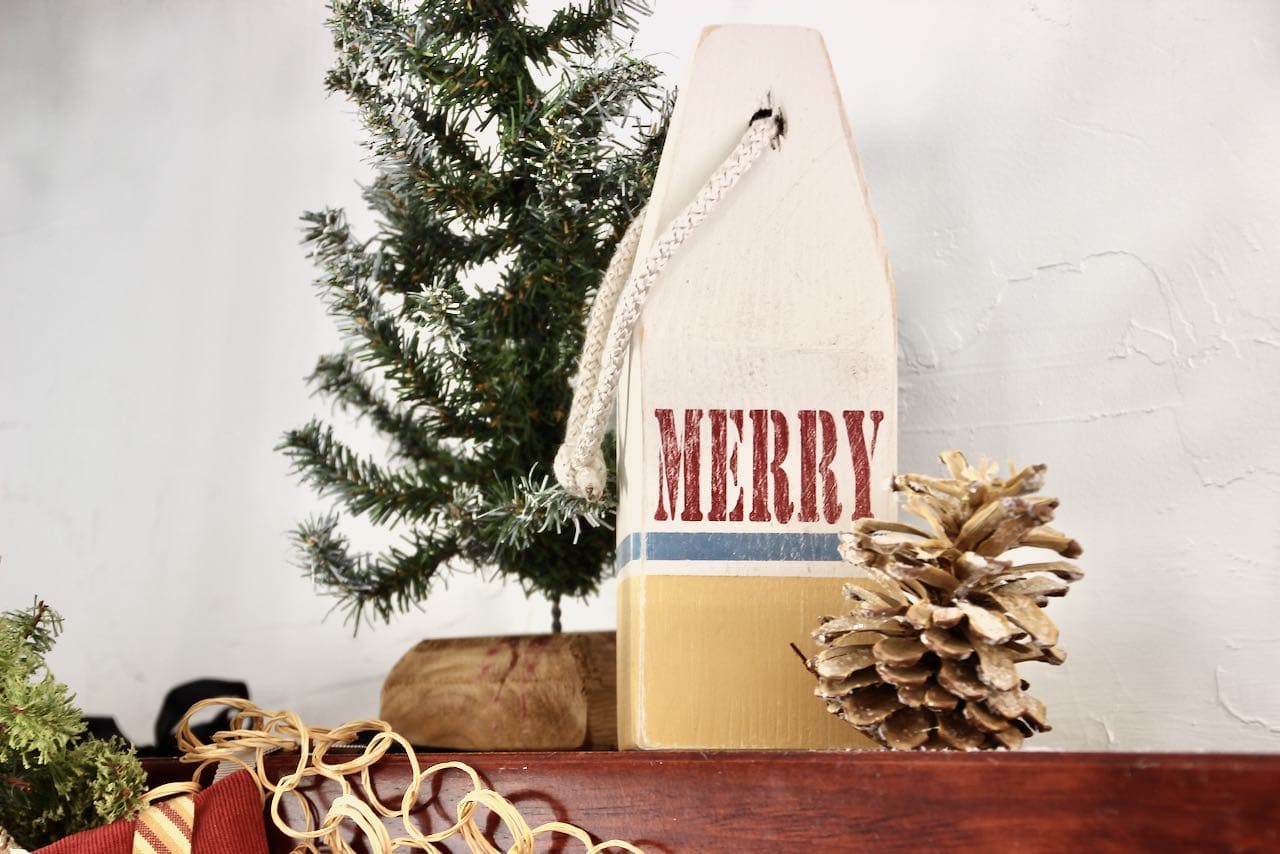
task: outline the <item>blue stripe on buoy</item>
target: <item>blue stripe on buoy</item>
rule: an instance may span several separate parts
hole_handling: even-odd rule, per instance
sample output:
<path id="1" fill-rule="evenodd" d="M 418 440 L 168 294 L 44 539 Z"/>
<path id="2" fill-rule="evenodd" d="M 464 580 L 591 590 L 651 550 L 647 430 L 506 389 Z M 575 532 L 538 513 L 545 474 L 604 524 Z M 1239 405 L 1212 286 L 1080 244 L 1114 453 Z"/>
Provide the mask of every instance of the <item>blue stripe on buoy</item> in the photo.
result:
<path id="1" fill-rule="evenodd" d="M 772 533 L 756 532 L 742 533 L 720 532 L 693 533 L 679 532 L 657 532 L 647 534 L 633 533 L 623 538 L 618 545 L 615 566 L 619 571 L 633 560 L 688 561 L 784 561 L 807 562 L 840 561 L 839 535 L 835 533 Z"/>

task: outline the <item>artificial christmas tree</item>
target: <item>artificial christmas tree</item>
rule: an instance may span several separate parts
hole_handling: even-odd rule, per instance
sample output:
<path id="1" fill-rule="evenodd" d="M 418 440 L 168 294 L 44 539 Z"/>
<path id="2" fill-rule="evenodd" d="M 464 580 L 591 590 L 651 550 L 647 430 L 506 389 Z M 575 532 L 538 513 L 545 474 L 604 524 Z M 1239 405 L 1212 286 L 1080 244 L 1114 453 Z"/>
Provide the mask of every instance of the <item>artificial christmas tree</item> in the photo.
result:
<path id="1" fill-rule="evenodd" d="M 894 749 L 944 749 L 1019 748 L 1026 737 L 1049 728 L 1043 703 L 1026 693 L 1029 686 L 1019 675 L 1016 664 L 1033 660 L 1061 665 L 1066 654 L 1057 647 L 1058 629 L 1042 610 L 1049 597 L 1062 596 L 1082 572 L 1068 561 L 1020 563 L 1000 555 L 1017 547 L 1049 549 L 1069 559 L 1082 553 L 1078 542 L 1049 527 L 1058 499 L 1034 495 L 1043 487 L 1045 465 L 1030 466 L 1000 479 L 993 464 L 970 466 L 958 451 L 941 455 L 952 476 L 946 480 L 911 474 L 896 477 L 896 488 L 908 494 L 904 508 L 927 522 L 931 534 L 898 522 L 869 518 L 858 520 L 841 545 L 846 560 L 868 572 L 869 578 L 850 581 L 844 591 L 856 604 L 849 615 L 824 618 L 814 635 L 823 649 L 806 663 L 818 679 L 817 694 L 832 712 L 879 742 Z"/>
<path id="2" fill-rule="evenodd" d="M 649 121 L 664 105 L 653 66 L 627 55 L 619 40 L 644 6 L 632 0 L 593 0 L 559 10 L 544 26 L 529 21 L 524 0 L 426 0 L 417 4 L 335 1 L 331 23 L 339 58 L 326 83 L 358 104 L 379 169 L 364 195 L 378 222 L 371 237 L 356 236 L 340 209 L 308 213 L 306 240 L 323 273 L 318 285 L 344 336 L 344 348 L 320 359 L 310 380 L 320 395 L 373 426 L 388 443 L 385 459 L 359 455 L 320 419 L 287 434 L 282 446 L 304 479 L 351 514 L 392 529 L 407 543 L 374 556 L 354 551 L 335 513 L 306 522 L 295 532 L 305 569 L 321 588 L 339 595 L 354 617 L 389 617 L 422 601 L 443 567 L 482 567 L 550 599 L 557 630 L 561 597 L 590 595 L 613 560 L 612 508 L 572 498 L 550 483 L 551 463 L 563 432 L 586 306 L 619 237 L 648 195 L 661 138 Z"/>

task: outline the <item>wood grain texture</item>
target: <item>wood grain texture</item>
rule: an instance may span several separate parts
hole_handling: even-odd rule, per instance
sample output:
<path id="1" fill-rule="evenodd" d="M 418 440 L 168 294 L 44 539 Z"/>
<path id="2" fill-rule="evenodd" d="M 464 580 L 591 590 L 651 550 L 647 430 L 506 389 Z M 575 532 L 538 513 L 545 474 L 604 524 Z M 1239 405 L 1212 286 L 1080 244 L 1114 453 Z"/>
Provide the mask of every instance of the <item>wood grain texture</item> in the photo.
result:
<path id="1" fill-rule="evenodd" d="M 531 636 L 424 640 L 404 655 L 391 670 L 382 688 L 380 717 L 415 744 L 435 748 L 479 750 L 559 750 L 616 748 L 616 641 L 612 631 Z"/>
<path id="2" fill-rule="evenodd" d="M 975 850 L 1000 852 L 1157 851 L 1280 851 L 1280 756 L 1160 754 L 989 753 L 985 754 L 799 753 L 646 753 L 450 754 L 420 757 L 424 767 L 434 761 L 461 760 L 477 768 L 490 785 L 518 804 L 532 824 L 555 818 L 576 822 L 598 839 L 623 838 L 650 852 L 754 852 Z M 424 820 L 440 829 L 466 787 L 460 777 L 447 777 L 433 790 L 437 799 L 423 809 Z M 389 800 L 404 790 L 407 764 L 403 756 L 386 759 L 374 777 L 378 793 Z M 155 781 L 172 777 L 176 762 L 149 760 Z M 274 757 L 268 764 L 278 774 L 290 769 L 287 757 Z M 283 837 L 274 836 L 273 852 L 290 850 Z M 511 839 L 499 830 L 493 840 L 505 850 Z M 333 791 L 322 789 L 310 792 L 317 805 Z"/>

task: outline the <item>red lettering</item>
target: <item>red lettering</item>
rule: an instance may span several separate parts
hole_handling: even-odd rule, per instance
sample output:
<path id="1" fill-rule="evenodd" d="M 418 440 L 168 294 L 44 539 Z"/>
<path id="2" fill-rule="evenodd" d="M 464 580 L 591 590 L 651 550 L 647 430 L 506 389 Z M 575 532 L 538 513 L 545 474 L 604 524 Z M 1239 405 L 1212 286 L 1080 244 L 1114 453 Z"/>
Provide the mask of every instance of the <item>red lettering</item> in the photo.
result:
<path id="1" fill-rule="evenodd" d="M 843 508 L 839 500 L 837 479 L 831 468 L 838 449 L 838 437 L 834 419 L 830 411 L 800 410 L 799 415 L 801 447 L 801 489 L 800 512 L 796 519 L 803 522 L 818 522 L 817 493 L 817 484 L 819 473 L 822 479 L 823 505 L 823 518 L 826 523 L 833 524 L 838 520 Z M 817 438 L 819 422 L 821 426 L 823 448 L 821 460 L 817 458 Z"/>
<path id="2" fill-rule="evenodd" d="M 833 414 L 822 410 L 819 414 L 823 437 L 823 453 L 818 469 L 822 477 L 823 487 L 823 512 L 825 523 L 834 524 L 839 520 L 843 508 L 838 495 L 838 481 L 831 467 L 837 454 L 838 444 L 838 434 Z"/>
<path id="3" fill-rule="evenodd" d="M 797 519 L 802 522 L 817 522 L 816 470 L 817 414 L 815 410 L 800 410 L 799 415 L 801 451 L 800 482 L 800 509 Z"/>
<path id="4" fill-rule="evenodd" d="M 778 410 L 750 410 L 752 425 L 753 461 L 753 499 L 750 520 L 757 522 L 771 521 L 769 509 L 769 482 L 772 478 L 774 494 L 773 509 L 780 523 L 788 523 L 793 515 L 794 506 L 789 497 L 789 478 L 781 467 L 787 456 L 789 445 L 789 428 L 785 415 Z M 767 444 L 770 421 L 773 425 L 774 435 L 772 459 Z"/>
<path id="5" fill-rule="evenodd" d="M 862 410 L 845 410 L 843 415 L 850 446 L 855 479 L 855 505 L 853 519 L 871 516 L 870 495 L 870 464 L 874 454 L 879 427 L 884 418 L 884 411 L 872 410 L 870 414 L 873 430 L 869 448 L 864 438 L 863 421 L 866 413 Z"/>
<path id="6" fill-rule="evenodd" d="M 780 411 L 772 410 L 771 414 L 774 430 L 773 457 L 769 467 L 773 483 L 774 501 L 774 509 L 778 522 L 785 524 L 789 522 L 794 512 L 794 505 L 790 499 L 789 481 L 788 476 L 781 466 L 788 454 L 789 446 L 789 426 L 785 415 Z"/>
<path id="7" fill-rule="evenodd" d="M 712 409 L 708 411 L 711 428 L 711 504 L 708 516 L 708 521 L 742 521 L 744 504 L 743 490 L 738 481 L 738 450 L 743 437 L 743 410 Z M 726 514 L 728 477 L 732 473 L 734 486 L 738 486 L 737 500 L 733 509 Z M 737 429 L 737 439 L 729 451 L 728 423 L 730 419 Z"/>
<path id="8" fill-rule="evenodd" d="M 658 504 L 654 518 L 658 521 L 666 521 L 674 515 L 681 484 L 681 470 L 683 469 L 684 506 L 680 516 L 682 521 L 700 521 L 703 517 L 700 508 L 700 434 L 703 409 L 685 410 L 683 444 L 677 436 L 673 409 L 655 409 L 655 415 L 659 426 L 661 450 L 658 479 Z M 664 503 L 664 487 L 670 511 Z"/>
<path id="9" fill-rule="evenodd" d="M 749 414 L 752 424 L 752 449 L 753 453 L 752 478 L 753 495 L 752 508 L 749 519 L 754 522 L 764 522 L 771 521 L 768 506 L 768 475 L 767 458 L 768 410 L 750 410 Z"/>
<path id="10" fill-rule="evenodd" d="M 831 410 L 811 409 L 798 410 L 797 496 L 792 495 L 790 474 L 786 469 L 792 436 L 787 414 L 775 409 L 685 409 L 654 409 L 659 431 L 658 499 L 654 520 L 703 521 L 701 485 L 704 464 L 709 464 L 709 511 L 705 517 L 710 522 L 741 522 L 748 503 L 750 522 L 790 522 L 838 524 L 846 508 L 839 493 L 843 482 L 832 469 L 839 452 L 839 423 Z M 852 466 L 854 492 L 853 519 L 871 516 L 872 464 L 885 414 L 883 410 L 844 410 L 842 414 Z M 747 440 L 744 414 L 749 417 L 751 453 L 750 502 L 746 501 L 747 485 L 739 463 L 740 450 Z M 703 414 L 709 420 L 710 452 L 707 461 L 701 459 Z M 870 417 L 870 436 L 865 424 Z"/>

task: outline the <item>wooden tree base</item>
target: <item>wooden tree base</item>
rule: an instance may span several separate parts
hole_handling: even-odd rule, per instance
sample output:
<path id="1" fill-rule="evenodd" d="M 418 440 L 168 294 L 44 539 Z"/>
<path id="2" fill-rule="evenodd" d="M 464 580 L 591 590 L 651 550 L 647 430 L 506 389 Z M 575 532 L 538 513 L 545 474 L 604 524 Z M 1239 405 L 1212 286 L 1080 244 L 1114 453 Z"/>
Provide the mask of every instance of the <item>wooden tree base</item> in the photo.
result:
<path id="1" fill-rule="evenodd" d="M 417 746 L 463 750 L 543 750 L 614 749 L 617 743 L 616 708 L 616 640 L 613 632 L 503 637 L 425 640 L 406 653 L 389 673 L 382 690 L 380 716 Z"/>

